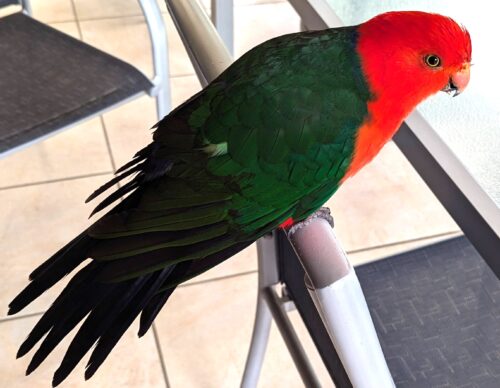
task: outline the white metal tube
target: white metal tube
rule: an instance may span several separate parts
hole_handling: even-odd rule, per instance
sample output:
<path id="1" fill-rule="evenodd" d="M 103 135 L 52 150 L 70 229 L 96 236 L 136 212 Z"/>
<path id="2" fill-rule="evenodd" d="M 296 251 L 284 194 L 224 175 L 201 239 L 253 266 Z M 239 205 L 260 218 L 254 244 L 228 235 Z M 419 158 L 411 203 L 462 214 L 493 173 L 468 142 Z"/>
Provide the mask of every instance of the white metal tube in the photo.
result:
<path id="1" fill-rule="evenodd" d="M 386 362 L 358 279 L 331 227 L 324 217 L 329 217 L 327 210 L 322 209 L 302 223 L 295 226 L 289 231 L 288 236 L 306 272 L 306 285 L 345 369 L 354 388 L 383 388 L 394 387 L 393 380 Z"/>
<path id="2" fill-rule="evenodd" d="M 232 58 L 214 26 L 204 11 L 200 6 L 196 0 L 166 0 L 168 9 L 183 41 L 190 43 L 186 47 L 199 76 L 202 84 L 206 84 L 214 79 L 228 67 L 232 62 Z"/>
<path id="3" fill-rule="evenodd" d="M 321 386 L 318 380 L 303 348 L 283 305 L 280 300 L 276 292 L 276 290 L 271 287 L 266 287 L 262 292 L 263 297 L 271 313 L 297 369 L 305 386 L 309 388 L 316 388 Z"/>
<path id="4" fill-rule="evenodd" d="M 289 232 L 289 237 L 300 260 L 309 278 L 315 288 L 321 288 L 331 284 L 349 273 L 350 267 L 347 257 L 327 220 L 321 217 L 322 211 L 323 213 L 327 210 L 323 209 L 305 221 L 295 226 Z"/>
<path id="5" fill-rule="evenodd" d="M 258 294 L 255 319 L 253 329 L 252 336 L 241 384 L 241 388 L 255 388 L 258 382 L 265 354 L 268 342 L 271 327 L 272 317 L 271 313 L 259 289 Z"/>
<path id="6" fill-rule="evenodd" d="M 139 0 L 139 2 L 146 20 L 150 37 L 152 48 L 154 71 L 155 76 L 153 80 L 154 86 L 149 94 L 156 97 L 157 113 L 159 119 L 163 118 L 171 110 L 170 83 L 169 74 L 168 45 L 166 31 L 160 9 L 156 0 Z"/>
<path id="7" fill-rule="evenodd" d="M 233 0 L 211 0 L 211 17 L 212 21 L 225 44 L 230 54 L 233 55 L 234 51 L 234 9 Z"/>
<path id="8" fill-rule="evenodd" d="M 271 312 L 264 298 L 263 291 L 266 288 L 279 283 L 279 278 L 277 264 L 276 240 L 270 235 L 266 235 L 257 241 L 258 265 L 259 269 L 258 276 L 257 305 L 252 336 L 241 384 L 241 388 L 255 388 L 258 382 L 268 342 L 271 326 L 272 317 Z"/>
<path id="9" fill-rule="evenodd" d="M 32 9 L 31 4 L 29 0 L 20 0 L 21 5 L 23 10 L 23 13 L 28 14 L 26 15 L 32 16 Z"/>
<path id="10" fill-rule="evenodd" d="M 353 267 L 347 275 L 330 285 L 319 289 L 308 289 L 316 307 L 320 313 L 326 328 L 354 388 L 382 388 L 395 387 L 393 380 L 385 360 L 364 296 L 359 281 Z"/>

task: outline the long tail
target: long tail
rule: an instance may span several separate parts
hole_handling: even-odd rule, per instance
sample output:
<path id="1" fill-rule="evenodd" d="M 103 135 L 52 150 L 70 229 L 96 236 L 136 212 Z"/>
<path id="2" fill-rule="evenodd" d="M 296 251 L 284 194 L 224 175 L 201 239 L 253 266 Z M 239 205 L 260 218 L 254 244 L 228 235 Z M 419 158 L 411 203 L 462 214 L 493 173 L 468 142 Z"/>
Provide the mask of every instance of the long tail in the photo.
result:
<path id="1" fill-rule="evenodd" d="M 139 336 L 145 334 L 177 285 L 215 266 L 249 245 L 251 241 L 235 243 L 202 258 L 174 262 L 154 272 L 146 271 L 121 281 L 109 281 L 109 273 L 116 274 L 114 260 L 89 260 L 104 241 L 89 236 L 88 231 L 84 231 L 37 268 L 30 275 L 30 282 L 9 305 L 9 315 L 19 312 L 55 284 L 87 261 L 86 265 L 75 274 L 61 293 L 37 323 L 19 349 L 17 357 L 23 356 L 45 337 L 34 354 L 27 370 L 28 375 L 39 366 L 56 346 L 83 320 L 52 380 L 53 387 L 59 385 L 71 372 L 88 351 L 95 345 L 85 370 L 85 379 L 90 378 L 104 361 L 131 323 L 141 314 Z M 129 195 L 105 216 L 125 213 L 136 208 L 142 196 L 143 185 L 169 168 L 169 164 L 161 160 L 148 161 L 147 174 L 142 167 L 155 146 L 151 145 L 137 153 L 136 158 L 119 170 L 117 177 L 97 190 L 89 199 L 94 198 L 122 179 L 136 173 L 135 177 L 99 204 L 96 211 L 101 210 L 124 195 Z M 134 256 L 141 263 L 149 259 L 150 252 Z M 165 232 L 165 238 L 171 235 Z"/>
<path id="2" fill-rule="evenodd" d="M 16 357 L 23 357 L 46 335 L 32 358 L 26 372 L 28 375 L 37 368 L 66 335 L 85 319 L 71 343 L 59 367 L 54 374 L 52 383 L 54 387 L 62 382 L 91 348 L 97 343 L 88 362 L 84 378 L 89 379 L 96 371 L 137 316 L 141 313 L 139 336 L 144 335 L 152 324 L 155 318 L 178 284 L 218 264 L 245 246 L 235 246 L 221 255 L 206 258 L 203 262 L 186 261 L 171 265 L 164 269 L 125 281 L 113 283 L 105 283 L 98 281 L 99 275 L 106 267 L 107 263 L 92 261 L 76 273 L 50 307 L 39 320 L 19 349 Z M 87 259 L 87 252 L 95 242 L 84 232 L 32 272 L 30 276 L 31 282 L 9 305 L 9 314 L 17 313 Z"/>
<path id="3" fill-rule="evenodd" d="M 53 385 L 56 386 L 63 381 L 92 346 L 98 341 L 87 366 L 85 377 L 90 378 L 105 359 L 117 342 L 140 312 L 149 310 L 153 307 L 149 304 L 167 279 L 174 277 L 188 265 L 179 266 L 173 265 L 162 270 L 127 281 L 116 283 L 104 283 L 96 281 L 105 264 L 92 261 L 76 274 L 34 327 L 18 351 L 17 357 L 23 356 L 30 350 L 47 334 L 47 335 L 34 355 L 27 369 L 27 375 L 34 371 L 64 337 L 82 320 L 87 317 L 69 347 L 60 366 L 54 376 Z M 86 253 L 93 242 L 84 232 L 35 270 L 30 276 L 31 282 L 10 304 L 9 314 L 17 313 L 86 259 Z"/>

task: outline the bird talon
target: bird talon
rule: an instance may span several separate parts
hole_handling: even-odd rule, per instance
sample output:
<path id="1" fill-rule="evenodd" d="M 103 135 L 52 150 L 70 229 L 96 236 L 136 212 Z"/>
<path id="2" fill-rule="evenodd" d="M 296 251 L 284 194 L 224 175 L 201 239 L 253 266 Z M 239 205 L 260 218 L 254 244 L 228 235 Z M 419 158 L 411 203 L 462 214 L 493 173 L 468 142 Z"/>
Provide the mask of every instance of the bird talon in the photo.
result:
<path id="1" fill-rule="evenodd" d="M 309 216 L 304 220 L 295 224 L 289 228 L 286 232 L 288 237 L 292 236 L 296 231 L 306 226 L 316 219 L 319 218 L 326 220 L 333 229 L 334 225 L 334 220 L 328 207 L 322 207 Z"/>
<path id="2" fill-rule="evenodd" d="M 319 217 L 325 220 L 329 223 L 332 228 L 334 228 L 334 219 L 329 208 L 327 207 L 322 207 L 316 211 L 313 215 L 314 216 Z"/>

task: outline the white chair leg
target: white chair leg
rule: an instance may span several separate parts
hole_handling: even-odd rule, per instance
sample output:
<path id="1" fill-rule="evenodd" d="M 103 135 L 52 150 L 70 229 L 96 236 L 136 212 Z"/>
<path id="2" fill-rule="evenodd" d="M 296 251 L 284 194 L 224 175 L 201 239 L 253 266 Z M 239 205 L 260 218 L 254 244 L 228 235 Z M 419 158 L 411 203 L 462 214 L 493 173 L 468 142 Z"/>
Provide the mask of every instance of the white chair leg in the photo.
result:
<path id="1" fill-rule="evenodd" d="M 214 24 L 219 34 L 226 46 L 230 54 L 234 56 L 234 13 L 233 0 L 211 0 L 211 17 Z"/>
<path id="2" fill-rule="evenodd" d="M 153 79 L 154 88 L 148 93 L 156 98 L 157 115 L 159 120 L 168 114 L 171 108 L 170 86 L 168 52 L 168 46 L 166 30 L 160 8 L 155 0 L 139 0 L 148 28 L 149 33 L 152 46 L 153 62 L 155 76 Z"/>
<path id="3" fill-rule="evenodd" d="M 255 319 L 250 347 L 247 358 L 244 373 L 242 378 L 241 387 L 244 388 L 256 388 L 265 355 L 270 332 L 272 317 L 269 309 L 259 289 L 258 295 Z"/>
<path id="4" fill-rule="evenodd" d="M 32 16 L 32 8 L 29 0 L 21 0 L 20 2 L 24 13 L 30 16 Z"/>
<path id="5" fill-rule="evenodd" d="M 348 259 L 329 222 L 329 210 L 321 209 L 305 221 L 291 228 L 288 235 L 306 272 L 306 284 L 312 299 L 319 313 L 352 384 L 355 388 L 386 388 L 395 387 L 393 380 L 385 359 L 362 289 L 355 272 Z"/>
<path id="6" fill-rule="evenodd" d="M 264 358 L 269 336 L 272 318 L 272 315 L 263 294 L 264 289 L 279 282 L 277 259 L 277 255 L 276 240 L 270 235 L 266 235 L 257 241 L 258 273 L 258 288 L 256 312 L 252 337 L 249 351 L 241 384 L 242 388 L 253 388 L 257 386 L 259 376 Z"/>

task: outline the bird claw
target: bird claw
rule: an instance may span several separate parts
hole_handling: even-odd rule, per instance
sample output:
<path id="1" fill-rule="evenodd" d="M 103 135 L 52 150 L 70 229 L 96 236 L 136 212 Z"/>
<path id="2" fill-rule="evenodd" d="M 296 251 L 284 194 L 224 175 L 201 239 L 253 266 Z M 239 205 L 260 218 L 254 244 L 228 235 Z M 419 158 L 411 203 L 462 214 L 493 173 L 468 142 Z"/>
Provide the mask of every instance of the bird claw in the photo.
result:
<path id="1" fill-rule="evenodd" d="M 309 217 L 317 217 L 321 218 L 325 220 L 329 223 L 332 228 L 334 228 L 334 219 L 329 208 L 327 207 L 322 207 L 319 209 Z"/>
<path id="2" fill-rule="evenodd" d="M 334 225 L 334 219 L 328 207 L 322 207 L 319 209 L 304 220 L 291 226 L 287 231 L 287 235 L 290 236 L 294 234 L 298 230 L 312 222 L 314 219 L 319 218 L 326 220 L 333 229 Z"/>

